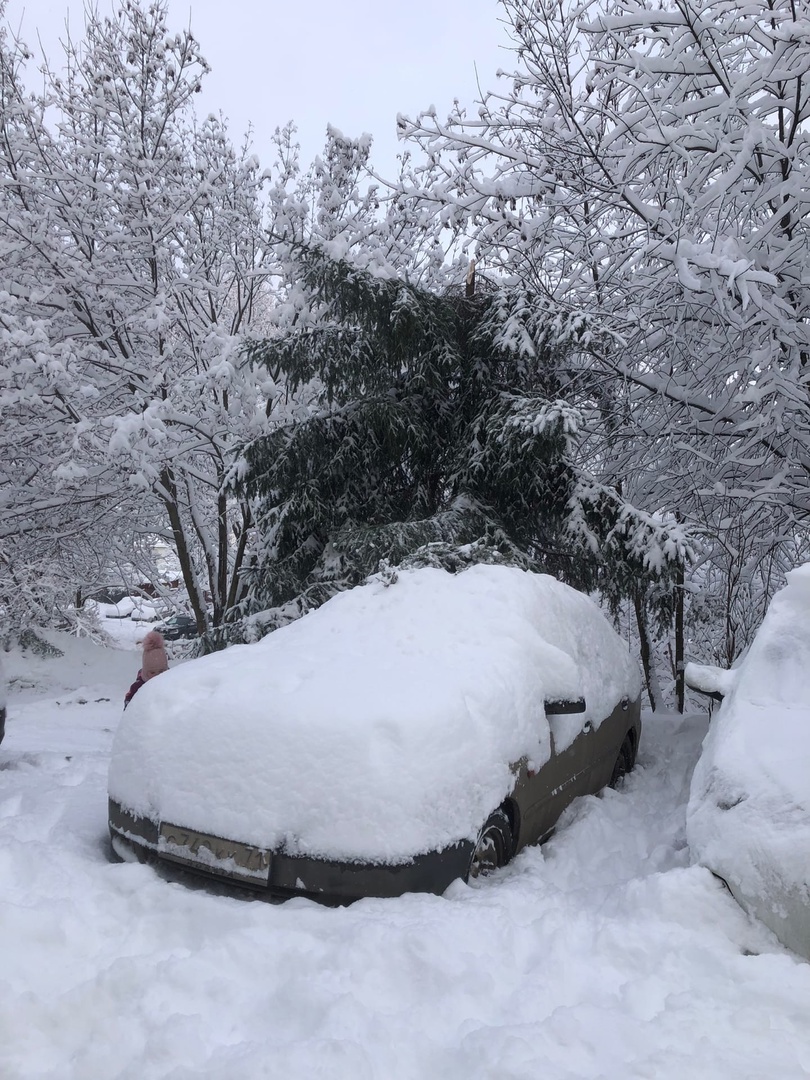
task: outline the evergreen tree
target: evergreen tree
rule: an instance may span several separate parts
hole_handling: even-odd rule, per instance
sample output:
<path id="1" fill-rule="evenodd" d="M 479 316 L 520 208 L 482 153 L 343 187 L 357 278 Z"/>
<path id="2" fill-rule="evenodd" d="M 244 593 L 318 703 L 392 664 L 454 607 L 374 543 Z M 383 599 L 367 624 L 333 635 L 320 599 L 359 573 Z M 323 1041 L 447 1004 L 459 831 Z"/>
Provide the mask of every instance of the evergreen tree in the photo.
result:
<path id="1" fill-rule="evenodd" d="M 533 297 L 518 289 L 491 287 L 475 294 L 473 284 L 438 295 L 391 274 L 374 275 L 311 244 L 296 246 L 293 292 L 278 334 L 251 346 L 251 359 L 265 364 L 276 377 L 282 371 L 291 387 L 315 383 L 323 388 L 320 404 L 305 421 L 279 427 L 248 445 L 235 472 L 237 489 L 256 506 L 260 551 L 251 586 L 253 608 L 276 609 L 265 619 L 270 625 L 315 606 L 335 591 L 359 582 L 382 567 L 431 563 L 453 568 L 474 561 L 504 561 L 549 572 L 582 589 L 601 588 L 614 600 L 639 578 L 666 579 L 687 551 L 681 529 L 636 511 L 584 469 L 579 436 L 584 411 L 594 408 L 599 393 L 587 370 L 574 367 L 569 342 L 591 330 L 583 323 L 554 327 Z"/>

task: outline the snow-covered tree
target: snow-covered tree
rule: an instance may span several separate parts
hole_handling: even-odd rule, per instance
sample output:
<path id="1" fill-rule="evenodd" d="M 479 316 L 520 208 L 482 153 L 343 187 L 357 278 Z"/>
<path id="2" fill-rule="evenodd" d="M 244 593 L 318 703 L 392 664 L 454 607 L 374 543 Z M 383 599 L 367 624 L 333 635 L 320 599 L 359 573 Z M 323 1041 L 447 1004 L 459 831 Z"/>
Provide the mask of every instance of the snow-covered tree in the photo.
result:
<path id="1" fill-rule="evenodd" d="M 169 32 L 165 2 L 142 5 L 126 0 L 112 18 L 88 13 L 84 41 L 66 43 L 64 73 L 47 67 L 43 95 L 29 95 L 23 83 L 25 48 L 6 36 L 0 50 L 0 266 L 4 291 L 0 297 L 3 369 L 0 385 L 3 534 L 21 543 L 34 534 L 43 551 L 64 535 L 65 515 L 87 535 L 108 529 L 110 516 L 165 537 L 174 545 L 200 629 L 219 624 L 240 599 L 240 570 L 247 550 L 251 519 L 248 503 L 222 490 L 231 447 L 265 429 L 272 386 L 239 352 L 240 335 L 257 320 L 266 267 L 259 164 L 247 149 L 234 150 L 222 121 L 212 116 L 197 122 L 191 107 L 207 67 L 192 34 Z"/>
<path id="2" fill-rule="evenodd" d="M 499 93 L 488 95 L 475 116 L 458 112 L 443 122 L 434 113 L 401 123 L 403 134 L 423 145 L 428 165 L 410 183 L 451 227 L 465 226 L 480 259 L 518 276 L 551 305 L 592 317 L 606 333 L 588 344 L 589 363 L 604 377 L 619 423 L 592 433 L 606 473 L 632 501 L 649 509 L 672 508 L 713 535 L 743 522 L 758 523 L 757 541 L 763 557 L 777 534 L 789 552 L 806 532 L 810 501 L 810 406 L 806 377 L 810 355 L 808 245 L 810 65 L 810 4 L 805 0 L 609 0 L 502 0 L 516 48 L 516 70 Z"/>
<path id="3" fill-rule="evenodd" d="M 255 500 L 261 545 L 253 588 L 254 606 L 276 609 L 294 602 L 299 612 L 384 566 L 430 562 L 457 566 L 469 561 L 500 559 L 546 570 L 585 589 L 600 585 L 612 599 L 624 595 L 631 581 L 667 579 L 686 555 L 683 531 L 639 512 L 583 468 L 578 447 L 581 410 L 591 408 L 589 375 L 571 366 L 563 328 L 549 326 L 524 290 L 493 287 L 474 294 L 471 282 L 442 295 L 408 283 L 391 272 L 372 274 L 311 245 L 295 247 L 296 285 L 275 335 L 255 345 L 252 354 L 294 386 L 316 379 L 323 388 L 322 405 L 306 420 L 259 437 L 245 450 L 238 487 Z M 588 331 L 570 325 L 569 338 Z"/>

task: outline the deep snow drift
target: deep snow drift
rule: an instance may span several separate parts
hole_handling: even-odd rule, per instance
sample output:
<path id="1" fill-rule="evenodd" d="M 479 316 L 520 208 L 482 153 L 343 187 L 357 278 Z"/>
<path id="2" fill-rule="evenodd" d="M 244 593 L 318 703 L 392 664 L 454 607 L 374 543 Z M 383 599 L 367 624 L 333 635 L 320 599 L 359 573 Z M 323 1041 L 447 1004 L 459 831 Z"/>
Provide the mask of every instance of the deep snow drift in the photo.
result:
<path id="1" fill-rule="evenodd" d="M 398 861 L 466 839 L 474 841 L 480 826 L 514 786 L 510 764 L 525 756 L 539 765 L 548 760 L 551 744 L 543 700 L 585 697 L 586 713 L 558 719 L 572 721 L 561 744 L 562 722 L 554 727 L 557 750 L 564 750 L 588 719 L 597 727 L 625 696 L 634 701 L 641 690 L 638 667 L 621 639 L 589 598 L 550 577 L 513 568 L 480 565 L 455 575 L 433 568 L 399 573 L 395 583 L 374 582 L 337 595 L 321 608 L 252 645 L 237 646 L 171 670 L 140 689 L 119 725 L 109 777 L 109 795 L 130 811 L 264 847 L 337 858 Z"/>
<path id="2" fill-rule="evenodd" d="M 688 841 L 694 857 L 727 880 L 734 893 L 789 945 L 810 959 L 810 563 L 788 573 L 788 584 L 775 596 L 746 656 L 727 676 L 727 695 L 714 719 L 694 775 L 687 815 Z"/>
<path id="3" fill-rule="evenodd" d="M 344 909 L 325 909 L 303 899 L 276 906 L 167 882 L 148 867 L 107 862 L 106 777 L 109 753 L 123 695 L 138 667 L 138 655 L 74 642 L 68 661 L 8 661 L 11 686 L 8 734 L 0 750 L 0 1076 L 5 1080 L 259 1080 L 270 1078 L 348 1080 L 634 1080 L 801 1080 L 810 1072 L 810 967 L 782 948 L 763 926 L 750 920 L 707 870 L 689 866 L 683 827 L 689 776 L 706 728 L 705 718 L 646 717 L 639 764 L 624 790 L 578 801 L 548 845 L 525 851 L 512 866 L 473 887 L 458 883 L 443 897 L 412 895 L 391 901 L 365 900 Z"/>

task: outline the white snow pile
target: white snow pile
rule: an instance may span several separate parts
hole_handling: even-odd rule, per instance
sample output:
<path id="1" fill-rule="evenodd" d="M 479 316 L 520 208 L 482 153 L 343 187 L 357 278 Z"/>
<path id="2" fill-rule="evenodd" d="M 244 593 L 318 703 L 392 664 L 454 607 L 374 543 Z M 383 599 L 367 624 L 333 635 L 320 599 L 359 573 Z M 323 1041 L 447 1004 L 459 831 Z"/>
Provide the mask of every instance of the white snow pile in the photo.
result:
<path id="1" fill-rule="evenodd" d="M 138 667 L 139 654 L 60 635 L 64 658 L 6 655 L 9 692 L 8 731 L 0 749 L 0 1077 L 4 1080 L 434 1080 L 807 1080 L 810 1063 L 810 966 L 785 949 L 760 922 L 750 919 L 704 867 L 689 864 L 684 831 L 689 778 L 706 730 L 706 718 L 646 713 L 638 764 L 621 789 L 575 800 L 549 843 L 524 849 L 506 869 L 467 885 L 458 881 L 441 897 L 418 893 L 331 909 L 299 897 L 282 904 L 240 899 L 217 887 L 185 887 L 146 865 L 110 863 L 106 792 L 108 762 L 122 697 Z"/>
<path id="2" fill-rule="evenodd" d="M 789 573 L 787 586 L 775 596 L 750 650 L 731 679 L 729 693 L 712 722 L 693 779 L 687 817 L 688 842 L 695 858 L 726 880 L 737 898 L 794 950 L 810 958 L 810 563 Z"/>
<path id="3" fill-rule="evenodd" d="M 315 612 L 252 645 L 234 647 L 171 670 L 143 686 L 124 715 L 114 744 L 108 793 L 130 811 L 245 842 L 337 858 L 393 862 L 476 835 L 480 825 L 511 789 L 511 764 L 525 755 L 539 764 L 549 758 L 550 740 L 543 700 L 584 696 L 588 719 L 597 725 L 625 695 L 637 696 L 640 676 L 626 646 L 588 598 L 551 578 L 505 567 L 476 566 L 456 576 L 431 568 L 400 574 L 394 585 L 376 581 L 337 596 Z"/>

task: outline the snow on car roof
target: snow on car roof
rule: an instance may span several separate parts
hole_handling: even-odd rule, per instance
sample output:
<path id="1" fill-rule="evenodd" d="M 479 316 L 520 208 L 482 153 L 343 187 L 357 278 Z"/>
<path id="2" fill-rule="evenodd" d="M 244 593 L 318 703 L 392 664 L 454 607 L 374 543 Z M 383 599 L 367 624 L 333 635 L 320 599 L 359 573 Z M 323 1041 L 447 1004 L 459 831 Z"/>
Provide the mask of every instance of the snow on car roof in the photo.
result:
<path id="1" fill-rule="evenodd" d="M 543 699 L 585 696 L 588 716 L 597 724 L 625 694 L 637 695 L 640 676 L 627 648 L 590 599 L 549 577 L 506 567 L 475 566 L 455 576 L 432 567 L 403 573 L 390 586 L 379 580 L 337 595 L 318 610 L 253 645 L 235 647 L 178 667 L 145 684 L 126 711 L 117 734 L 109 776 L 110 795 L 131 810 L 224 837 L 316 855 L 394 862 L 474 835 L 511 787 L 510 763 L 526 755 L 539 764 L 548 758 L 550 740 Z"/>

